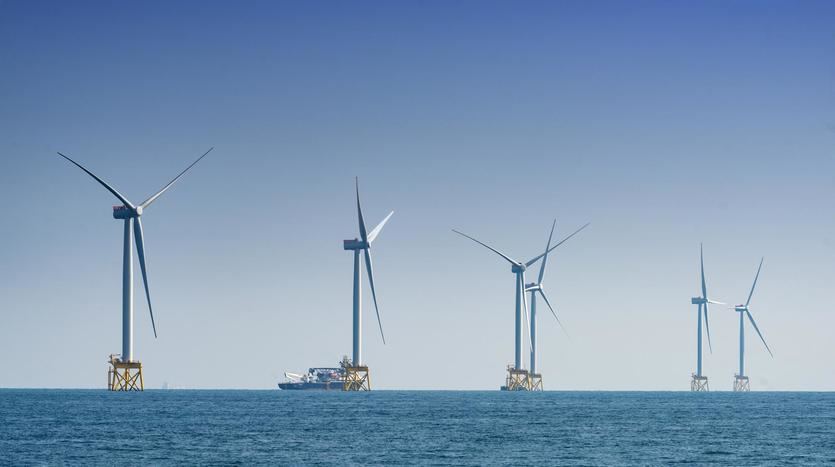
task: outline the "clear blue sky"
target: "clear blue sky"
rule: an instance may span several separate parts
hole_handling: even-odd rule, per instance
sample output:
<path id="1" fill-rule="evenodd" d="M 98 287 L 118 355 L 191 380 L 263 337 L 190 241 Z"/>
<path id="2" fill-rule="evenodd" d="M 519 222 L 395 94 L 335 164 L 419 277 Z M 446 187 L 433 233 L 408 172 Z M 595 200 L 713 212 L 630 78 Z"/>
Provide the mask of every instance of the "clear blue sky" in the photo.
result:
<path id="1" fill-rule="evenodd" d="M 698 247 L 704 241 L 708 286 L 718 300 L 744 302 L 760 256 L 766 257 L 752 309 L 776 356 L 773 360 L 753 337 L 748 340 L 747 367 L 754 389 L 835 389 L 835 314 L 830 301 L 835 272 L 835 5 L 831 2 L 277 2 L 0 2 L 0 317 L 0 386 L 104 387 L 107 354 L 120 352 L 121 224 L 110 217 L 115 198 L 54 152 L 70 154 L 137 202 L 148 196 L 210 146 L 217 148 L 143 215 L 152 295 L 161 336 L 154 341 L 143 296 L 136 293 L 136 356 L 144 362 L 146 386 L 271 388 L 286 371 L 333 364 L 350 350 L 352 256 L 340 243 L 357 235 L 352 178 L 359 175 L 368 224 L 395 210 L 375 247 L 376 279 L 388 346 L 375 333 L 372 308 L 366 307 L 365 352 L 376 388 L 497 388 L 513 355 L 513 275 L 500 258 L 449 231 L 457 227 L 519 258 L 531 258 L 543 249 L 552 217 L 558 218 L 558 236 L 590 220 L 592 226 L 558 250 L 545 281 L 570 334 L 567 339 L 547 314 L 540 314 L 541 368 L 548 389 L 686 389 L 695 364 L 696 311 L 689 299 L 698 293 Z M 714 351 L 704 362 L 713 389 L 730 389 L 736 365 L 737 314 L 716 307 L 711 316 Z"/>

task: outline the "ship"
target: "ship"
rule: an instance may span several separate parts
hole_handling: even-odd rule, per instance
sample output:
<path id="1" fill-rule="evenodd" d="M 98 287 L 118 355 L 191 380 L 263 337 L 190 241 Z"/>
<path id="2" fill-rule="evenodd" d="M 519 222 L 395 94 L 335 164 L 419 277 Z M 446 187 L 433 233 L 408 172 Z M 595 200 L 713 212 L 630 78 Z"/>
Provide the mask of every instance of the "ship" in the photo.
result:
<path id="1" fill-rule="evenodd" d="M 284 374 L 286 381 L 278 383 L 278 387 L 283 390 L 343 390 L 345 378 L 345 367 L 351 365 L 351 361 L 345 356 L 342 360 L 339 367 L 319 367 L 309 368 L 306 374 L 301 374 L 286 372 Z"/>

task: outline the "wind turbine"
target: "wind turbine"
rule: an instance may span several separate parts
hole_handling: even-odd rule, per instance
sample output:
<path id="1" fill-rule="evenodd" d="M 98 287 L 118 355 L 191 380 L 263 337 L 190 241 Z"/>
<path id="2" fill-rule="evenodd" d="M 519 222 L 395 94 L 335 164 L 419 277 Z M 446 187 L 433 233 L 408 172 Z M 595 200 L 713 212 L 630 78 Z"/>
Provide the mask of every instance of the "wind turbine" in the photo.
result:
<path id="1" fill-rule="evenodd" d="M 360 238 L 343 241 L 343 249 L 354 251 L 353 298 L 353 359 L 350 366 L 346 366 L 346 381 L 343 388 L 347 390 L 370 390 L 370 382 L 368 374 L 368 368 L 362 363 L 361 344 L 361 287 L 360 252 L 363 253 L 369 283 L 372 293 L 377 320 L 383 343 L 385 344 L 385 339 L 381 323 L 374 282 L 372 260 L 370 251 L 371 245 L 394 212 L 390 212 L 371 232 L 367 232 L 361 208 L 357 178 L 355 179 L 356 189 L 357 208 Z"/>
<path id="2" fill-rule="evenodd" d="M 117 374 L 116 367 L 125 370 L 124 381 L 117 379 L 116 384 L 110 381 L 110 389 L 142 389 L 141 364 L 133 359 L 133 260 L 131 238 L 133 236 L 136 245 L 152 327 L 156 339 L 157 333 L 151 303 L 146 266 L 142 223 L 140 219 L 146 209 L 190 169 L 214 148 L 211 148 L 196 160 L 161 189 L 140 204 L 134 204 L 110 185 L 74 160 L 59 152 L 58 154 L 85 172 L 114 195 L 123 205 L 113 206 L 113 218 L 124 221 L 123 252 L 122 316 L 122 352 L 117 360 L 111 356 L 111 363 L 114 367 L 112 371 Z M 130 369 L 138 369 L 138 374 L 130 375 Z"/>
<path id="3" fill-rule="evenodd" d="M 537 262 L 551 251 L 562 244 L 588 226 L 587 223 L 543 253 L 526 262 L 517 261 L 513 259 L 496 249 L 466 234 L 454 229 L 452 231 L 481 245 L 497 254 L 511 264 L 511 272 L 515 273 L 516 290 L 515 313 L 515 349 L 514 368 L 508 368 L 509 374 L 507 380 L 506 390 L 524 390 L 529 388 L 527 377 L 527 372 L 523 367 L 522 354 L 523 336 L 522 331 L 523 321 L 522 317 L 524 309 L 525 321 L 527 321 L 527 306 L 525 292 L 525 281 L 524 277 L 526 269 Z"/>
<path id="4" fill-rule="evenodd" d="M 762 258 L 760 263 L 751 289 L 747 300 L 744 305 L 738 305 L 732 308 L 739 313 L 739 373 L 735 375 L 734 388 L 734 392 L 746 392 L 750 391 L 749 378 L 745 375 L 744 368 L 744 318 L 746 315 L 772 358 L 773 354 L 760 331 L 749 309 L 749 305 L 759 276 L 764 258 Z"/>
<path id="5" fill-rule="evenodd" d="M 697 371 L 692 375 L 691 384 L 691 391 L 708 391 L 708 378 L 702 374 L 702 317 L 704 312 L 704 322 L 710 351 L 712 352 L 712 347 L 710 339 L 708 312 L 708 304 L 726 305 L 723 303 L 709 299 L 707 293 L 704 269 L 703 252 L 703 248 L 701 244 L 700 245 L 701 296 L 691 298 L 691 304 L 698 304 L 697 345 Z"/>
<path id="6" fill-rule="evenodd" d="M 547 260 L 553 234 L 555 229 L 556 219 L 554 219 L 545 252 L 542 257 L 539 274 L 537 281 L 526 285 L 525 291 L 530 293 L 530 341 L 531 345 L 530 362 L 531 386 L 534 390 L 538 389 L 542 391 L 541 376 L 537 371 L 537 337 L 536 304 L 536 296 L 538 292 L 552 313 L 560 327 L 565 331 L 565 329 L 556 314 L 546 295 L 543 283 Z"/>

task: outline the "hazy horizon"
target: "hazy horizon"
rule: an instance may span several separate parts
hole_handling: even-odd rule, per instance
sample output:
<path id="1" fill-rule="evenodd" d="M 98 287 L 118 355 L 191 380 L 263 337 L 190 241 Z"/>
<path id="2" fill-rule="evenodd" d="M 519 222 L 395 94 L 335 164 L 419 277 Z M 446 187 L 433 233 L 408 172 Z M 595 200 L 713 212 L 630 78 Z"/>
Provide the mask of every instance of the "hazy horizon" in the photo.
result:
<path id="1" fill-rule="evenodd" d="M 552 220 L 557 218 L 556 240 L 589 221 L 589 227 L 553 252 L 545 281 L 551 301 L 568 331 L 568 338 L 539 302 L 539 363 L 546 390 L 687 390 L 696 364 L 696 308 L 689 299 L 699 295 L 699 245 L 703 242 L 707 284 L 711 297 L 734 305 L 745 301 L 761 257 L 766 258 L 750 308 L 775 357 L 771 358 L 750 326 L 746 330 L 746 368 L 753 390 L 835 391 L 834 318 L 829 300 L 835 277 L 835 2 L 471 2 L 249 3 L 203 2 L 123 4 L 0 1 L 0 197 L 5 200 L 0 233 L 0 387 L 105 388 L 106 357 L 121 350 L 122 223 L 111 218 L 116 198 L 55 152 L 70 155 L 134 201 L 146 199 L 212 145 L 216 148 L 143 214 L 149 280 L 159 338 L 153 338 L 138 267 L 135 263 L 135 357 L 144 364 L 145 388 L 269 389 L 287 372 L 334 365 L 351 351 L 352 253 L 342 250 L 342 240 L 358 237 L 353 178 L 357 175 L 368 228 L 395 211 L 374 245 L 375 282 L 387 345 L 382 345 L 365 279 L 363 345 L 374 389 L 498 389 L 513 358 L 514 282 L 508 263 L 450 230 L 455 228 L 525 261 L 543 252 Z M 737 366 L 738 314 L 715 305 L 710 314 L 713 354 L 705 347 L 704 370 L 713 391 L 730 390 Z"/>

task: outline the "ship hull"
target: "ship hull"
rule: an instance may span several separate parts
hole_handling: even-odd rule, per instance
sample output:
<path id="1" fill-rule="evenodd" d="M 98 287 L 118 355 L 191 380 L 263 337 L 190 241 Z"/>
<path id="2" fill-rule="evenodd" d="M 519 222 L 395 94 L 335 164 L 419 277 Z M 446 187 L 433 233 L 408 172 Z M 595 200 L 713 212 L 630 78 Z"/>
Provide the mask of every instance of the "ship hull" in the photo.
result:
<path id="1" fill-rule="evenodd" d="M 283 390 L 343 390 L 343 383 L 340 381 L 331 381 L 329 382 L 291 382 L 279 383 L 278 387 Z"/>

